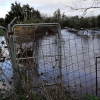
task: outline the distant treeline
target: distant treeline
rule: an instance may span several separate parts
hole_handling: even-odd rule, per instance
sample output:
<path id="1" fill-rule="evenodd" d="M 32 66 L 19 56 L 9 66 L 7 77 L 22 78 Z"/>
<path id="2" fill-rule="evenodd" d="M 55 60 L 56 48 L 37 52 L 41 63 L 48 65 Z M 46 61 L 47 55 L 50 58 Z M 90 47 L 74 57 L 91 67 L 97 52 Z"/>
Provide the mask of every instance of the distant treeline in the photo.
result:
<path id="1" fill-rule="evenodd" d="M 13 21 L 14 17 L 17 17 L 17 21 L 16 19 L 15 23 L 53 23 L 57 22 L 55 23 L 60 23 L 60 24 L 62 28 L 64 27 L 68 27 L 77 29 L 92 28 L 100 28 L 100 15 L 96 16 L 86 17 L 70 16 L 70 17 L 65 15 L 65 13 L 61 13 L 60 9 L 58 9 L 55 11 L 54 12 L 52 17 L 50 17 L 46 14 L 44 14 L 42 13 L 41 15 L 40 11 L 36 10 L 32 7 L 31 7 L 27 4 L 21 6 L 21 4 L 17 2 L 11 4 L 11 9 L 5 16 L 5 18 L 0 18 L 0 25 L 1 25 L 7 28 L 7 26 L 11 21 L 12 19 Z"/>
<path id="2" fill-rule="evenodd" d="M 100 28 L 100 15 L 96 16 L 93 16 L 84 18 L 84 17 L 79 18 L 78 16 L 70 17 L 66 17 L 64 21 L 62 21 L 61 25 L 64 26 L 77 29 L 81 29 L 92 28 Z"/>
<path id="3" fill-rule="evenodd" d="M 59 19 L 57 19 L 53 17 L 45 19 L 46 22 L 56 22 L 61 23 L 59 24 L 63 27 L 61 28 L 67 27 L 71 28 L 80 29 L 93 28 L 100 28 L 100 15 L 96 16 L 89 17 L 85 18 L 83 17 L 79 18 L 78 16 L 76 16 L 71 17 L 65 16 L 64 20 L 63 18 Z"/>

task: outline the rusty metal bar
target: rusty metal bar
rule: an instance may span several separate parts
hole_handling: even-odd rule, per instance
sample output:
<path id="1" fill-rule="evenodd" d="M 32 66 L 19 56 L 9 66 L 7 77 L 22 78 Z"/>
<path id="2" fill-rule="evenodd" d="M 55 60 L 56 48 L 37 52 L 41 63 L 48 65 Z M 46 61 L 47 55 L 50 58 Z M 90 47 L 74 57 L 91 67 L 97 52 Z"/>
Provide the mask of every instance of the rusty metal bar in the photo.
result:
<path id="1" fill-rule="evenodd" d="M 97 62 L 98 58 L 100 58 L 100 57 L 97 57 L 96 58 L 96 64 L 95 62 L 96 68 L 96 96 L 98 96 L 98 74 L 97 76 L 98 72 L 97 69 L 98 71 L 97 66 L 98 66 Z"/>

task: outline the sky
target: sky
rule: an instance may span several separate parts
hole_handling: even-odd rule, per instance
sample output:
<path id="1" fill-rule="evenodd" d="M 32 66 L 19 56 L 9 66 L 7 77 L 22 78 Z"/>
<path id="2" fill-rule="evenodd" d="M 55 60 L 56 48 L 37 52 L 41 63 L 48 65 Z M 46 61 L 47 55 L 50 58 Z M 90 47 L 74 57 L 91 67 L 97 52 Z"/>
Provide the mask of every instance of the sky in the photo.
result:
<path id="1" fill-rule="evenodd" d="M 28 4 L 36 10 L 39 10 L 41 14 L 47 14 L 48 16 L 52 16 L 55 11 L 59 8 L 62 14 L 64 11 L 65 15 L 70 16 L 76 16 L 74 15 L 82 16 L 83 14 L 83 12 L 82 11 L 78 11 L 72 10 L 68 7 L 65 6 L 70 6 L 76 8 L 90 7 L 92 5 L 96 6 L 100 6 L 100 2 L 99 2 L 100 0 L 95 0 L 97 1 L 93 3 L 93 0 L 21 0 L 23 1 L 19 0 L 0 0 L 0 19 L 1 17 L 5 18 L 5 16 L 11 8 L 9 7 L 11 7 L 11 3 L 15 3 L 15 1 L 16 1 L 22 5 L 24 4 Z M 86 16 L 92 16 L 100 14 L 100 9 L 97 9 L 93 10 L 95 9 L 90 9 L 86 14 Z"/>

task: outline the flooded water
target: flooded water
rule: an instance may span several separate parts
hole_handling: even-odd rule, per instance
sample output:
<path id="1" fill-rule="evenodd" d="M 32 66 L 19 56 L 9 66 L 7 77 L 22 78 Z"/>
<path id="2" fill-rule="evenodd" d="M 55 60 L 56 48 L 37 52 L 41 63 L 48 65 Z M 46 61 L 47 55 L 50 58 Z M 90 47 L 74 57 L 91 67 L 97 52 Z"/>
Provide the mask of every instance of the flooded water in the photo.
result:
<path id="1" fill-rule="evenodd" d="M 68 30 L 67 29 L 63 29 L 62 31 L 61 29 L 61 52 L 62 54 L 61 59 L 62 59 L 60 63 L 61 66 L 59 66 L 59 60 L 60 62 L 59 53 L 59 39 L 56 35 L 54 36 L 47 36 L 38 42 L 37 51 L 34 52 L 35 55 L 38 55 L 38 59 L 37 61 L 38 65 L 37 72 L 40 76 L 39 77 L 38 83 L 41 83 L 41 81 L 44 81 L 51 84 L 58 83 L 62 81 L 63 88 L 67 90 L 67 91 L 71 91 L 73 93 L 74 90 L 74 95 L 75 95 L 80 98 L 84 96 L 85 93 L 96 95 L 96 64 L 95 66 L 96 61 L 96 57 L 99 57 L 100 57 L 100 47 L 99 32 L 95 34 L 95 35 L 91 33 L 91 31 L 87 34 L 82 34 L 82 32 L 81 32 L 78 34 L 68 32 Z M 7 74 L 7 77 L 11 78 L 12 74 L 11 64 L 9 60 L 5 60 L 5 62 L 1 62 L 0 65 L 4 69 L 6 74 Z M 100 68 L 99 63 L 100 63 L 99 58 L 98 59 L 98 64 L 97 69 L 98 69 L 97 73 L 98 79 L 98 94 L 99 92 L 100 85 L 99 82 L 100 82 L 99 77 L 100 72 L 99 71 Z M 35 81 L 34 82 L 35 84 Z"/>
<path id="2" fill-rule="evenodd" d="M 68 32 L 65 28 L 64 30 L 61 31 L 61 48 L 62 55 L 61 60 L 62 58 L 61 65 L 61 70 L 59 67 L 59 58 L 58 48 L 59 50 L 58 46 L 59 38 L 58 41 L 56 36 L 47 37 L 42 40 L 39 49 L 39 55 L 44 57 L 39 58 L 39 59 L 38 63 L 40 64 L 39 67 L 39 73 L 41 74 L 45 73 L 45 75 L 41 75 L 41 80 L 47 80 L 45 81 L 50 83 L 54 82 L 56 83 L 60 81 L 59 77 L 62 73 L 62 79 L 63 88 L 69 91 L 74 91 L 74 95 L 75 95 L 80 98 L 84 96 L 86 93 L 96 95 L 96 64 L 95 66 L 96 61 L 96 57 L 99 57 L 100 55 L 100 41 L 98 35 L 100 34 L 96 34 L 94 35 L 91 33 L 85 34 L 81 34 L 81 32 L 78 34 Z M 52 57 L 48 57 L 45 55 L 56 55 L 56 56 Z M 100 62 L 96 62 L 98 63 L 97 69 L 99 69 L 99 64 Z M 98 79 L 98 89 L 99 87 L 99 78 Z M 97 71 L 98 77 L 99 77 L 99 71 Z M 99 94 L 99 91 L 98 92 Z"/>
<path id="3" fill-rule="evenodd" d="M 5 48 L 5 46 L 7 46 L 4 36 L 1 36 L 0 39 L 0 46 L 2 50 L 2 53 L 0 55 L 0 78 L 1 82 L 0 80 L 0 85 L 3 84 L 5 84 L 8 88 L 9 86 L 9 81 L 12 81 L 11 78 L 13 76 L 12 69 L 11 61 L 7 59 L 9 58 L 9 53 L 8 48 Z M 5 57 L 4 61 L 2 61 L 3 58 L 1 57 Z M 4 41 L 4 44 L 2 44 L 2 41 Z M 2 82 L 3 82 L 3 83 L 2 84 Z M 10 85 L 10 87 L 11 87 L 11 86 Z"/>
<path id="4" fill-rule="evenodd" d="M 96 90 L 96 64 L 95 66 L 96 61 L 96 57 L 99 57 L 100 55 L 100 41 L 98 35 L 100 34 L 95 34 L 94 37 L 92 33 L 85 34 L 80 34 L 70 33 L 66 30 L 62 30 L 62 40 L 64 41 L 63 44 L 62 49 L 63 47 L 62 53 L 63 57 L 62 55 L 63 61 L 62 59 L 63 65 L 62 71 L 63 77 L 63 82 L 65 86 L 69 85 L 74 88 L 77 93 L 77 95 L 81 97 L 82 96 L 87 93 L 90 94 L 94 94 L 95 96 Z M 100 62 L 96 62 L 98 63 L 97 69 L 98 69 L 100 68 L 99 64 Z M 99 84 L 100 81 L 98 77 L 98 88 L 100 87 Z M 97 72 L 99 78 L 99 70 Z M 77 82 L 77 86 L 75 85 Z"/>

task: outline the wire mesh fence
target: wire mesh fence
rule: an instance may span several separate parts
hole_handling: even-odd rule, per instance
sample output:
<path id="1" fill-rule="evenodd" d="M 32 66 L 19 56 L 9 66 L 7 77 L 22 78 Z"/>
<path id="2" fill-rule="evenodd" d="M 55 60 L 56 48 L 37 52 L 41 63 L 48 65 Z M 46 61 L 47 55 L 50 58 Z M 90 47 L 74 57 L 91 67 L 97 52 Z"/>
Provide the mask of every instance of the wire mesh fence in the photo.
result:
<path id="1" fill-rule="evenodd" d="M 48 100 L 52 100 L 49 98 L 53 98 L 49 95 L 52 93 L 51 90 L 53 91 L 53 89 L 55 93 L 61 91 L 61 57 L 60 32 L 60 28 L 59 24 L 33 24 L 27 25 L 23 24 L 25 25 L 16 25 L 13 27 L 14 33 L 13 37 L 14 45 L 12 41 L 11 43 L 14 48 L 14 54 L 16 57 L 17 63 L 21 74 L 22 84 L 23 84 L 22 87 L 24 87 L 24 91 L 28 92 L 29 91 L 31 90 L 34 93 L 39 95 L 40 94 L 45 95 Z M 52 97 L 57 99 L 60 96 L 55 96 L 55 95 Z"/>
<path id="2" fill-rule="evenodd" d="M 10 36 L 8 42 L 10 51 L 11 63 L 10 60 L 5 60 L 5 62 L 2 62 L 2 68 L 4 67 L 7 72 L 7 78 L 5 77 L 7 81 L 8 76 L 11 74 L 9 81 L 13 73 L 13 77 L 14 82 L 18 81 L 18 77 L 20 80 L 21 84 L 23 88 L 23 92 L 27 93 L 31 92 L 35 95 L 37 95 L 41 97 L 44 95 L 47 100 L 63 100 L 84 99 L 84 95 L 88 94 L 97 95 L 98 95 L 99 98 L 100 92 L 99 75 L 100 53 L 100 41 L 97 33 L 95 36 L 89 35 L 90 34 L 84 35 L 79 35 L 75 33 L 68 32 L 68 30 L 66 29 L 62 30 L 60 35 L 60 28 L 58 24 L 26 24 L 20 25 L 22 24 L 13 26 L 13 30 L 14 34 Z M 15 61 L 11 58 L 14 58 L 15 56 Z M 14 83 L 14 85 L 20 85 L 15 83 Z M 3 43 L 1 38 L 1 44 Z M 9 64 L 10 68 L 7 67 Z M 13 68 L 13 72 L 12 74 L 12 70 Z M 12 56 L 15 55 L 14 57 Z"/>
<path id="3" fill-rule="evenodd" d="M 63 42 L 62 43 L 62 59 L 63 65 L 62 63 L 63 82 L 64 86 L 68 88 L 68 90 L 74 92 L 73 95 L 75 92 L 75 96 L 80 97 L 78 98 L 83 98 L 85 94 L 88 94 L 97 95 L 98 92 L 98 96 L 100 95 L 99 92 L 99 88 L 98 86 L 100 81 L 98 77 L 99 77 L 99 64 L 98 64 L 98 68 L 95 64 L 96 60 L 97 59 L 95 58 L 100 56 L 100 42 L 99 37 L 94 36 L 94 38 L 90 35 L 85 35 L 81 36 L 74 35 L 76 34 L 65 32 L 67 33 L 62 35 Z M 96 62 L 98 63 L 99 63 L 100 62 Z M 61 32 L 63 33 L 63 31 Z"/>

